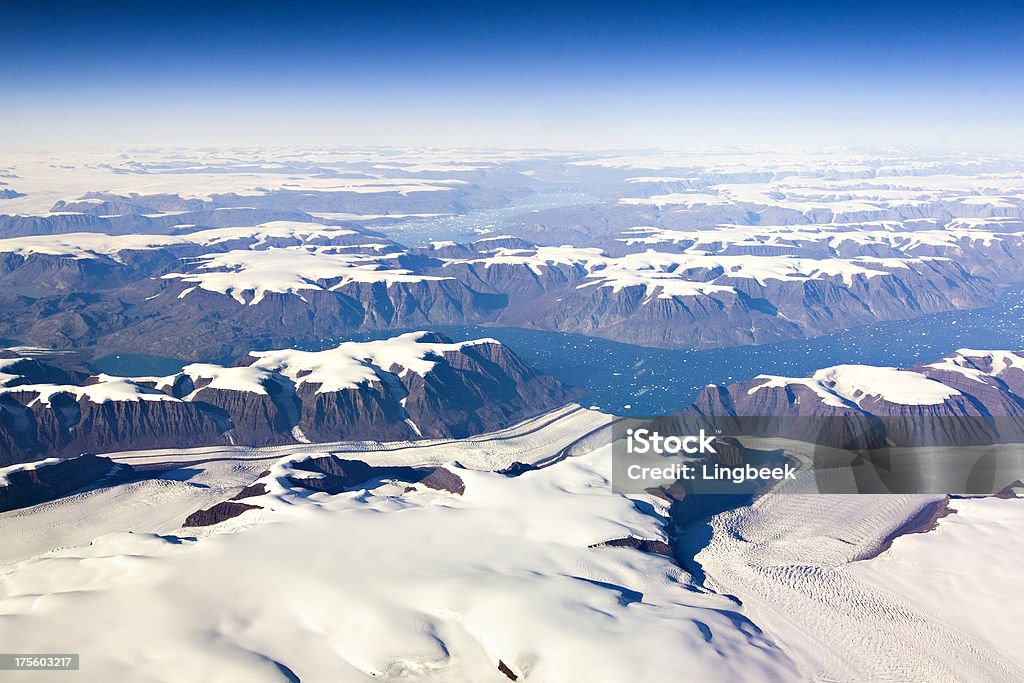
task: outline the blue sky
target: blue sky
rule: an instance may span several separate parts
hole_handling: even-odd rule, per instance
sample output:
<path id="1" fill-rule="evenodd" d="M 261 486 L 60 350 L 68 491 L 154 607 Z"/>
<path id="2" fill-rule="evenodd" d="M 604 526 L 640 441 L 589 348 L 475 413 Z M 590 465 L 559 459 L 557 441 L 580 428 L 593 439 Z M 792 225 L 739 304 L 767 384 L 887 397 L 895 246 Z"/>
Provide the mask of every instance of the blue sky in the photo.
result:
<path id="1" fill-rule="evenodd" d="M 947 3 L 707 2 L 643 3 L 298 2 L 58 3 L 42 1 L 5 3 L 0 32 L 0 145 L 42 148 L 74 143 L 131 145 L 341 143 L 597 147 L 711 144 L 909 144 L 958 147 L 1022 146 L 1024 111 L 1024 2 Z"/>

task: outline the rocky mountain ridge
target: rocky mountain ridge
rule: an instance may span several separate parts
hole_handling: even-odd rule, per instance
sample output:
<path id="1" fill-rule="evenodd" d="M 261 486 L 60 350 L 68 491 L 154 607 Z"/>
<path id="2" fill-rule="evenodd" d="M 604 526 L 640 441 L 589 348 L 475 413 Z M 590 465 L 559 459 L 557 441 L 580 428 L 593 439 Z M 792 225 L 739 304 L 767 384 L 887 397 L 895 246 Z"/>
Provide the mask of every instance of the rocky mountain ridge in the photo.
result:
<path id="1" fill-rule="evenodd" d="M 193 364 L 168 377 L 121 378 L 107 375 L 73 376 L 44 362 L 18 357 L 0 363 L 0 464 L 13 464 L 56 455 L 216 444 L 260 445 L 347 440 L 394 440 L 467 436 L 497 429 L 570 401 L 576 394 L 552 378 L 537 372 L 500 343 L 489 339 L 455 343 L 433 333 L 412 333 L 374 342 L 349 342 L 318 353 L 293 350 L 252 352 L 232 366 Z"/>
<path id="2" fill-rule="evenodd" d="M 1005 224 L 984 221 L 949 230 L 894 231 L 877 224 L 848 230 L 830 226 L 774 227 L 724 226 L 708 231 L 633 230 L 608 247 L 542 247 L 511 236 L 488 237 L 466 245 L 447 242 L 409 249 L 369 231 L 291 222 L 203 231 L 177 236 L 70 235 L 0 240 L 0 337 L 53 348 L 106 347 L 159 354 L 165 338 L 173 337 L 185 358 L 232 358 L 252 348 L 298 345 L 355 332 L 466 324 L 493 324 L 587 334 L 646 346 L 710 348 L 815 336 L 875 321 L 900 319 L 993 303 L 1009 282 L 1024 281 L 1024 237 Z"/>

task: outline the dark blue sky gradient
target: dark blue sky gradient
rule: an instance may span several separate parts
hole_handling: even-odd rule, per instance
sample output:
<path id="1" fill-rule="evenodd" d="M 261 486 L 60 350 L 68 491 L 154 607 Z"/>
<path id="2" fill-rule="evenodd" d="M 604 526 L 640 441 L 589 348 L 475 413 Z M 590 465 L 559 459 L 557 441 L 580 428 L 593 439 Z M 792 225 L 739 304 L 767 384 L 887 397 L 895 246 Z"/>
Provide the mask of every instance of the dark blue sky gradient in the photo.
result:
<path id="1" fill-rule="evenodd" d="M 8 105 L 0 121 L 8 131 L 26 125 L 29 137 L 57 133 L 72 123 L 78 137 L 112 136 L 94 128 L 116 121 L 133 130 L 144 117 L 154 129 L 181 140 L 190 129 L 224 130 L 231 121 L 248 134 L 291 120 L 315 135 L 333 134 L 332 120 L 365 134 L 404 126 L 428 139 L 467 133 L 467 142 L 487 142 L 487 132 L 522 124 L 527 139 L 541 127 L 551 132 L 586 119 L 595 137 L 611 130 L 646 129 L 656 139 L 682 120 L 691 131 L 720 132 L 726 127 L 764 128 L 766 132 L 817 128 L 935 128 L 935 144 L 952 135 L 1008 135 L 1024 116 L 1024 39 L 1024 2 L 803 3 L 799 2 L 556 3 L 380 2 L 349 3 L 227 2 L 42 2 L 4 2 L 0 34 L 0 82 Z"/>

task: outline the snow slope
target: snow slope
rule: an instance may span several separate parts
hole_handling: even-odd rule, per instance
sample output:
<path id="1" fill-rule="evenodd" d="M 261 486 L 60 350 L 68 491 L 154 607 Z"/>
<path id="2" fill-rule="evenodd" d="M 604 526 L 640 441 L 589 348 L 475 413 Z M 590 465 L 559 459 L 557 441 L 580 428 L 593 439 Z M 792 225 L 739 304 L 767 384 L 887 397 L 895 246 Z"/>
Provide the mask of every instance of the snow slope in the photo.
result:
<path id="1" fill-rule="evenodd" d="M 257 478 L 272 464 L 286 458 L 300 458 L 332 453 L 342 458 L 361 460 L 379 466 L 438 466 L 449 461 L 456 450 L 460 464 L 473 469 L 500 470 L 516 462 L 540 465 L 557 457 L 563 451 L 583 452 L 587 443 L 600 442 L 600 433 L 609 423 L 606 415 L 570 404 L 497 431 L 462 439 L 430 439 L 392 442 L 358 441 L 261 447 L 213 446 L 132 451 L 108 454 L 115 461 L 149 471 L 156 469 L 168 472 L 158 478 L 81 493 L 36 507 L 0 514 L 0 532 L 5 540 L 0 546 L 0 565 L 58 548 L 88 543 L 98 536 L 116 531 L 175 533 L 188 514 L 226 499 Z"/>
<path id="2" fill-rule="evenodd" d="M 940 520 L 935 532 L 909 535 L 897 539 L 889 550 L 873 559 L 853 565 L 852 570 L 856 576 L 874 586 L 904 596 L 929 614 L 930 619 L 961 631 L 975 642 L 978 648 L 991 647 L 1016 664 L 1017 672 L 1024 671 L 1024 652 L 1019 646 L 1024 640 L 1024 626 L 1019 617 L 1019 587 L 1024 585 L 1024 567 L 1013 548 L 1014 540 L 1024 536 L 1024 500 L 1016 499 L 985 498 L 953 501 L 950 506 L 955 513 Z"/>
<path id="3" fill-rule="evenodd" d="M 1007 543 L 1024 529 L 1024 500 L 953 500 L 955 514 L 938 520 L 938 531 L 898 537 L 916 519 L 932 520 L 944 499 L 933 496 L 832 496 L 779 492 L 710 519 L 710 540 L 697 528 L 680 539 L 701 569 L 702 584 L 662 555 L 592 545 L 627 536 L 666 541 L 665 508 L 657 499 L 612 494 L 608 446 L 590 449 L 583 438 L 607 422 L 600 414 L 569 407 L 488 436 L 420 444 L 341 444 L 120 454 L 120 463 L 180 462 L 165 478 L 83 493 L 63 501 L 0 515 L 0 532 L 13 543 L 0 549 L 0 627 L 11 650 L 49 649 L 83 652 L 81 680 L 342 681 L 505 681 L 499 661 L 525 681 L 724 680 L 844 680 L 1013 681 L 1020 667 L 1017 609 L 1021 569 Z M 280 479 L 296 460 L 328 452 L 378 465 L 442 465 L 465 482 L 464 495 L 384 480 L 338 496 L 311 493 Z M 260 507 L 212 528 L 177 530 L 185 514 L 228 498 L 269 468 L 269 492 L 243 501 Z M 489 471 L 517 461 L 540 463 L 573 442 L 581 454 L 512 478 Z"/>
<path id="4" fill-rule="evenodd" d="M 792 664 L 777 646 L 763 637 L 732 599 L 690 587 L 689 577 L 665 557 L 622 548 L 590 548 L 592 544 L 626 536 L 664 538 L 660 518 L 642 513 L 629 499 L 610 494 L 607 451 L 601 450 L 514 478 L 487 472 L 456 470 L 467 486 L 464 495 L 390 485 L 335 496 L 291 494 L 271 511 L 250 512 L 190 541 L 147 534 L 111 534 L 84 546 L 60 550 L 9 566 L 0 577 L 0 623 L 12 651 L 29 651 L 45 641 L 52 649 L 83 652 L 83 680 L 287 680 L 285 670 L 305 681 L 421 680 L 426 681 L 502 681 L 499 660 L 526 681 L 670 680 L 685 671 L 693 680 L 795 679 Z"/>

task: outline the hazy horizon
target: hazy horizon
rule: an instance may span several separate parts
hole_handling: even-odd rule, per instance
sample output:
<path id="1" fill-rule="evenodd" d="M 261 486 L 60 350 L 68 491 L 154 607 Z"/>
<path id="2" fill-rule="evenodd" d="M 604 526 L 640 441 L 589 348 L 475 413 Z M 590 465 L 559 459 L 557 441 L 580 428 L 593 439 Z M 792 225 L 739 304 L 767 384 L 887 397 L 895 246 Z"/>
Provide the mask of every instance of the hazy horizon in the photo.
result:
<path id="1" fill-rule="evenodd" d="M 0 76 L 6 85 L 0 119 L 0 142 L 6 150 L 53 150 L 68 146 L 420 145 L 453 147 L 662 148 L 729 145 L 798 146 L 898 146 L 1021 150 L 1024 146 L 1024 46 L 1016 37 L 1024 6 L 989 1 L 966 8 L 949 3 L 868 3 L 853 7 L 741 3 L 649 3 L 636 7 L 590 2 L 585 8 L 524 2 L 497 7 L 470 3 L 306 4 L 299 8 L 260 2 L 168 5 L 41 3 L 8 6 L 0 35 Z"/>

